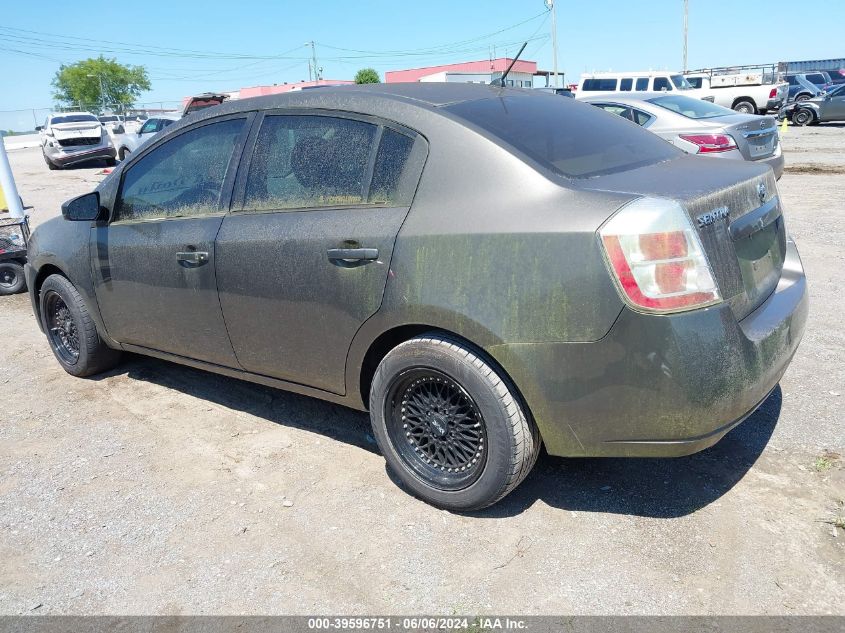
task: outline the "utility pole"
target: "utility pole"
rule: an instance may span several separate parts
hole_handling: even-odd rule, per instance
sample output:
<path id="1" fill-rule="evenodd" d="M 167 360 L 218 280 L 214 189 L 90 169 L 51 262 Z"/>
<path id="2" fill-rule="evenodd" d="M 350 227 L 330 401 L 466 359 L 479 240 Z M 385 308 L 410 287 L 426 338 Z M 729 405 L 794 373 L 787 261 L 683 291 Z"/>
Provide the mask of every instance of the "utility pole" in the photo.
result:
<path id="1" fill-rule="evenodd" d="M 684 11 L 683 34 L 684 39 L 683 50 L 683 70 L 685 73 L 688 69 L 688 22 L 689 0 L 684 0 Z"/>
<path id="2" fill-rule="evenodd" d="M 555 0 L 545 0 L 545 4 L 551 12 L 551 31 L 553 51 L 553 63 L 554 85 L 555 89 L 559 87 L 558 62 L 557 39 L 556 11 L 555 4 Z"/>
<path id="3" fill-rule="evenodd" d="M 309 81 L 311 81 L 311 69 L 313 65 L 313 77 L 315 82 L 320 80 L 320 73 L 317 65 L 317 61 L 315 49 L 315 43 L 313 40 L 305 43 L 306 46 L 310 46 L 312 53 L 312 57 L 311 61 L 309 65 Z"/>

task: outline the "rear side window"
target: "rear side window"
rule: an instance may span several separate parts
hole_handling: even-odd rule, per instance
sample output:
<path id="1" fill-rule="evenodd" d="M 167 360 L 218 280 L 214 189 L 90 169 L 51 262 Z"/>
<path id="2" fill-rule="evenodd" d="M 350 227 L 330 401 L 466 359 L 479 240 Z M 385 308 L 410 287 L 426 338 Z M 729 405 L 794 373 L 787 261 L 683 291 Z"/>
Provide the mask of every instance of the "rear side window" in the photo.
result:
<path id="1" fill-rule="evenodd" d="M 218 212 L 223 183 L 235 146 L 244 126 L 245 119 L 231 119 L 194 128 L 163 143 L 144 156 L 124 173 L 122 186 L 115 210 L 115 220 L 143 220 L 195 216 Z"/>
<path id="2" fill-rule="evenodd" d="M 636 91 L 648 91 L 649 79 L 644 77 L 645 78 L 637 78 L 636 83 Z"/>
<path id="3" fill-rule="evenodd" d="M 633 83 L 633 78 L 624 78 L 620 80 L 620 84 L 619 91 L 631 91 Z"/>
<path id="4" fill-rule="evenodd" d="M 822 85 L 826 83 L 825 77 L 822 74 L 816 73 L 806 75 L 806 79 L 812 83 L 816 85 Z"/>
<path id="5" fill-rule="evenodd" d="M 694 88 L 699 90 L 702 86 L 702 78 L 698 77 L 694 77 L 696 78 L 687 78 L 687 82 Z"/>
<path id="6" fill-rule="evenodd" d="M 377 128 L 374 124 L 345 118 L 303 115 L 273 115 L 265 118 L 258 136 L 246 184 L 244 208 L 248 210 L 266 210 L 357 205 L 365 203 L 368 166 Z"/>
<path id="7" fill-rule="evenodd" d="M 472 125 L 479 128 L 541 166 L 564 176 L 575 178 L 589 177 L 624 170 L 668 160 L 679 156 L 681 152 L 657 136 L 637 128 L 616 117 L 608 117 L 591 105 L 545 95 L 511 96 L 463 102 L 447 106 L 443 109 Z"/>
<path id="8" fill-rule="evenodd" d="M 609 79 L 605 78 L 603 79 L 587 79 L 584 81 L 582 89 L 585 91 L 616 91 L 617 81 L 616 79 Z"/>
<path id="9" fill-rule="evenodd" d="M 662 91 L 664 90 L 669 91 L 673 89 L 667 77 L 654 77 L 654 91 Z"/>
<path id="10" fill-rule="evenodd" d="M 389 128 L 385 128 L 381 138 L 375 161 L 373 175 L 368 194 L 368 202 L 376 204 L 398 204 L 405 206 L 410 203 L 408 187 L 401 186 L 403 178 L 414 144 L 414 139 Z"/>
<path id="11" fill-rule="evenodd" d="M 632 112 L 633 118 L 636 123 L 641 126 L 645 126 L 653 117 L 646 113 L 639 110 L 633 109 Z"/>

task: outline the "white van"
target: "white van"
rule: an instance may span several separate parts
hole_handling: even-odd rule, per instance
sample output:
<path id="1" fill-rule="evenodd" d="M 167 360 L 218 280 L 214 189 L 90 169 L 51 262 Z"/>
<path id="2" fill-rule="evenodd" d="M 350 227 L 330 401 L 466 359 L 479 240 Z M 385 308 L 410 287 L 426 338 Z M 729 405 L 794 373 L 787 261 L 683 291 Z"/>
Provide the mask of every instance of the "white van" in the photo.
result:
<path id="1" fill-rule="evenodd" d="M 580 98 L 607 93 L 624 92 L 643 92 L 684 91 L 688 96 L 697 97 L 699 91 L 694 88 L 680 72 L 664 71 L 646 71 L 644 72 L 621 72 L 585 73 L 581 75 L 576 94 L 576 98 Z"/>

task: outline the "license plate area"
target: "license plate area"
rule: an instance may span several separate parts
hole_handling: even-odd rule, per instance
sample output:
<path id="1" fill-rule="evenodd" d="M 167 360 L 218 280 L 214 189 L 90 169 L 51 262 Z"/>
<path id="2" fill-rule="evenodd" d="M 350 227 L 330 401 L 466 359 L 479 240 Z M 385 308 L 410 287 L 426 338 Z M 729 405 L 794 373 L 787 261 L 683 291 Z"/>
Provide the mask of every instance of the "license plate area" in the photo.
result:
<path id="1" fill-rule="evenodd" d="M 774 151 L 774 134 L 748 138 L 749 150 L 750 156 L 753 158 L 757 158 L 769 155 Z"/>

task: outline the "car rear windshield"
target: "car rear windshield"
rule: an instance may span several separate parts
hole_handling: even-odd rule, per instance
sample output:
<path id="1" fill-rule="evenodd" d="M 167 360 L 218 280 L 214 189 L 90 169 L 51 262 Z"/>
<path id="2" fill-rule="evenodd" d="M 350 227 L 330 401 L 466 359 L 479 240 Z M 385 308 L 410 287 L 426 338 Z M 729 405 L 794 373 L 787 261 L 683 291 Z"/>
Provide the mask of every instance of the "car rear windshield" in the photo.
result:
<path id="1" fill-rule="evenodd" d="M 681 153 L 661 138 L 626 121 L 590 105 L 550 95 L 532 95 L 528 96 L 512 96 L 457 103 L 443 108 L 471 125 L 477 127 L 514 148 L 543 167 L 570 178 L 585 178 L 634 168 L 667 160 L 677 156 Z"/>
<path id="2" fill-rule="evenodd" d="M 710 102 L 680 95 L 669 95 L 652 98 L 647 100 L 648 102 L 679 114 L 691 119 L 705 119 L 729 115 L 736 115 L 735 111 L 729 109 Z"/>
<path id="3" fill-rule="evenodd" d="M 94 115 L 67 115 L 63 116 L 56 116 L 51 119 L 51 124 L 71 123 L 88 122 L 94 122 L 99 123 L 99 121 Z"/>

